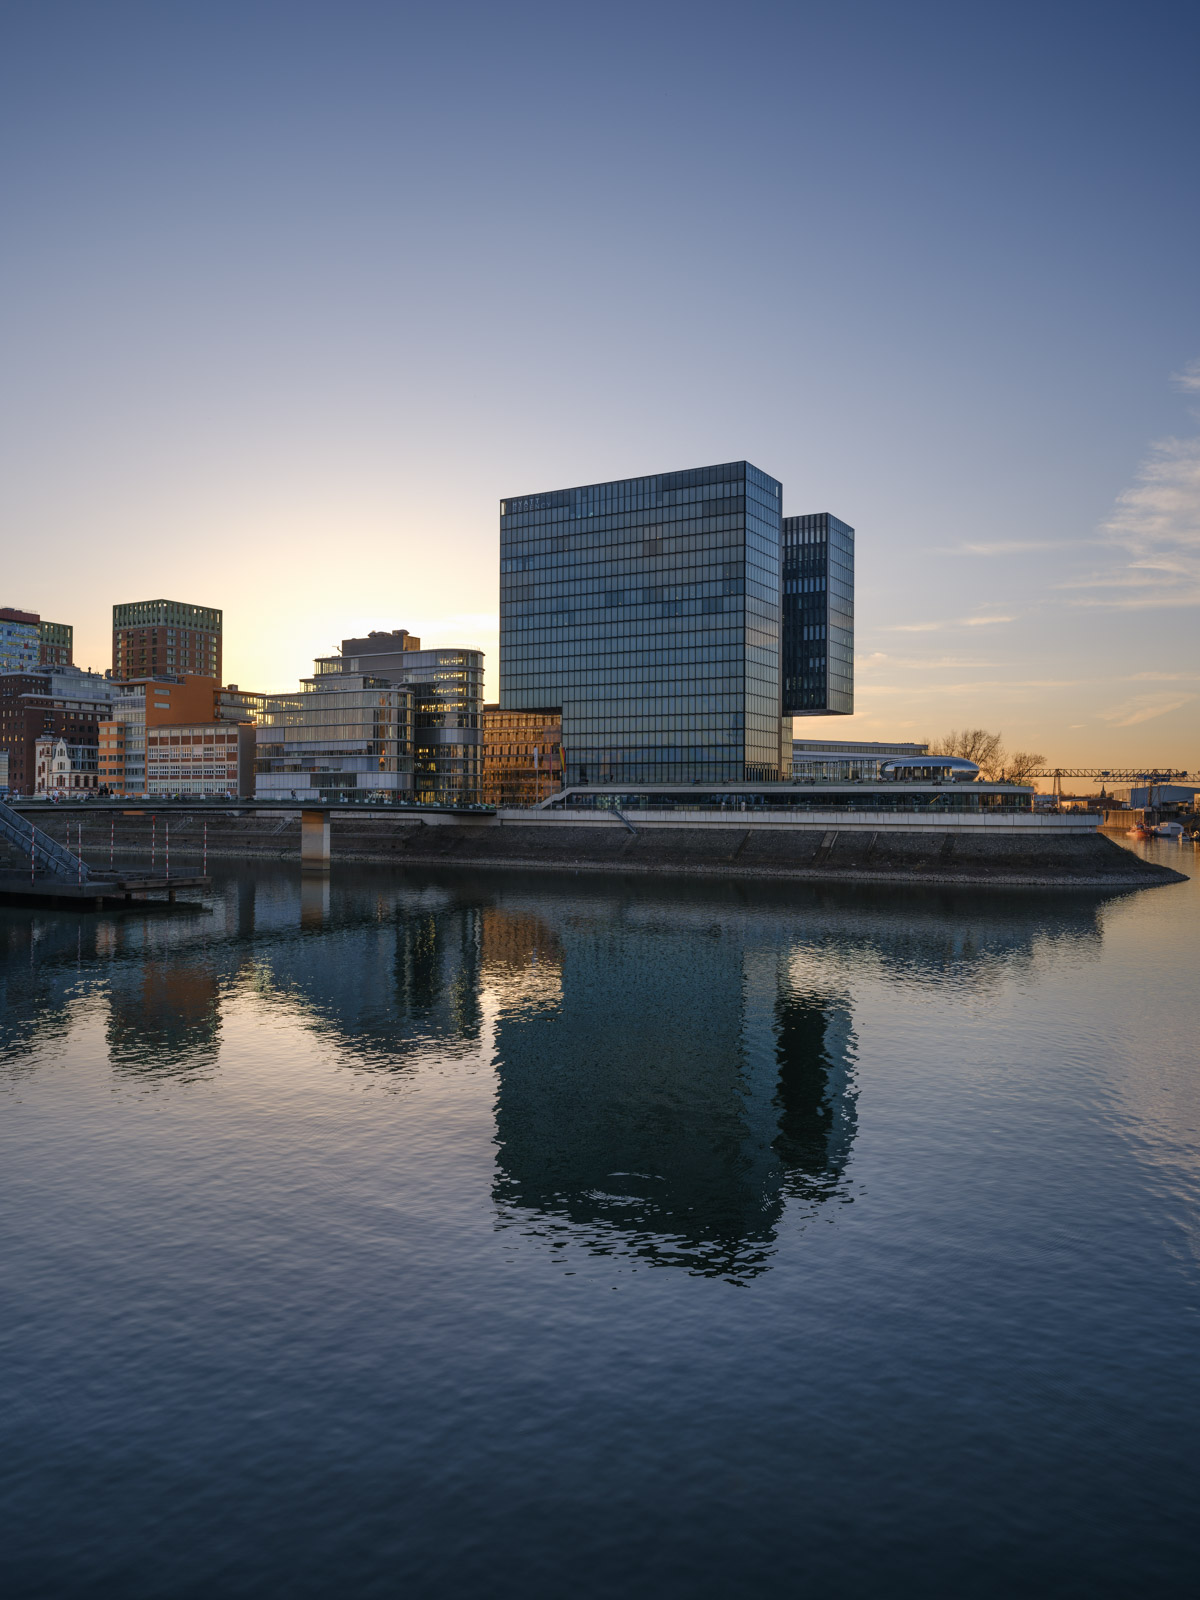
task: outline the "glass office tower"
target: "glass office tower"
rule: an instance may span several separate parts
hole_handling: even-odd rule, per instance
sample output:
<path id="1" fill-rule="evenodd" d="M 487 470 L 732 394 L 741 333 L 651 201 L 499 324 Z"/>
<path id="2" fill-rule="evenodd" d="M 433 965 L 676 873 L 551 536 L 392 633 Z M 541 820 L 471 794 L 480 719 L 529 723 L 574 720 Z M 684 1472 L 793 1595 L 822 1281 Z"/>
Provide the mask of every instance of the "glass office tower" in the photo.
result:
<path id="1" fill-rule="evenodd" d="M 827 512 L 783 519 L 783 711 L 792 715 L 837 715 L 853 713 L 853 636 L 854 530 Z"/>
<path id="2" fill-rule="evenodd" d="M 781 762 L 781 484 L 745 461 L 680 472 L 586 486 L 501 501 L 500 705 L 504 710 L 561 711 L 564 783 L 778 780 Z"/>

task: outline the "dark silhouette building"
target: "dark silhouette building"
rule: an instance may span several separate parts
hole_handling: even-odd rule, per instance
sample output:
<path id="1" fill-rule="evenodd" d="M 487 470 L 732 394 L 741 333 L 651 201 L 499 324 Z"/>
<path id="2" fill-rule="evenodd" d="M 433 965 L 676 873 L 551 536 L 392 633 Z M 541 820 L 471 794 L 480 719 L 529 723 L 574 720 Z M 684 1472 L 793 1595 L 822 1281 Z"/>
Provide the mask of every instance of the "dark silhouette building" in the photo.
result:
<path id="1" fill-rule="evenodd" d="M 783 519 L 783 713 L 803 716 L 850 715 L 853 710 L 854 578 L 854 529 L 826 512 Z"/>

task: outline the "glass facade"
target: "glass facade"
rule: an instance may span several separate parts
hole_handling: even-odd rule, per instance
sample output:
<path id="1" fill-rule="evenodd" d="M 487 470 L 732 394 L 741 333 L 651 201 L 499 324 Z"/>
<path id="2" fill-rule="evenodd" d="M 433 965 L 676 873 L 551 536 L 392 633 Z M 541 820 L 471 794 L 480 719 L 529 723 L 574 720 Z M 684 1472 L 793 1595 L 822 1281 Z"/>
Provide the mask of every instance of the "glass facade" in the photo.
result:
<path id="1" fill-rule="evenodd" d="M 216 720 L 236 723 L 243 722 L 257 723 L 269 709 L 276 710 L 284 709 L 284 701 L 299 706 L 299 692 L 293 696 L 288 696 L 240 690 L 237 685 L 228 685 L 213 692 L 213 711 Z"/>
<path id="2" fill-rule="evenodd" d="M 762 781 L 779 778 L 781 761 L 781 484 L 745 461 L 502 500 L 501 506 L 500 707 L 516 711 L 561 710 L 565 782 Z"/>
<path id="3" fill-rule="evenodd" d="M 754 790 L 748 785 L 721 791 L 689 786 L 675 790 L 654 788 L 622 792 L 612 789 L 569 790 L 546 803 L 557 809 L 628 812 L 769 812 L 796 818 L 807 811 L 954 813 L 988 813 L 1031 812 L 1034 792 L 1027 787 L 954 782 L 914 784 L 884 779 L 874 786 L 801 786 L 781 785 Z"/>
<path id="4" fill-rule="evenodd" d="M 348 673 L 321 674 L 303 682 L 300 696 L 282 696 L 264 712 L 258 724 L 255 793 L 259 799 L 326 799 L 381 797 L 399 801 L 413 799 L 413 715 L 411 691 L 376 678 Z"/>
<path id="5" fill-rule="evenodd" d="M 36 670 L 40 662 L 39 618 L 36 614 L 17 611 L 11 608 L 3 608 L 0 612 L 0 674 L 11 675 L 28 673 Z"/>
<path id="6" fill-rule="evenodd" d="M 402 629 L 342 641 L 340 656 L 317 659 L 314 669 L 320 680 L 343 673 L 368 673 L 375 679 L 410 688 L 413 701 L 413 750 L 414 798 L 423 803 L 443 805 L 472 805 L 482 802 L 482 724 L 484 656 L 481 651 L 454 647 L 422 649 L 420 640 Z"/>
<path id="7" fill-rule="evenodd" d="M 891 758 L 924 756 L 928 753 L 928 744 L 909 743 L 810 741 L 795 739 L 792 748 L 792 777 L 794 781 L 810 782 L 876 780 L 881 777 L 883 764 Z"/>
<path id="8" fill-rule="evenodd" d="M 853 713 L 854 529 L 827 512 L 783 519 L 783 711 L 795 715 L 847 715 Z"/>
<path id="9" fill-rule="evenodd" d="M 139 685 L 129 691 L 118 693 L 113 705 L 112 720 L 121 725 L 122 781 L 124 794 L 141 795 L 146 793 L 146 694 L 144 686 Z"/>
<path id="10" fill-rule="evenodd" d="M 483 799 L 485 804 L 503 807 L 526 807 L 538 804 L 561 787 L 562 728 L 559 713 L 503 710 L 494 704 L 483 707 Z"/>

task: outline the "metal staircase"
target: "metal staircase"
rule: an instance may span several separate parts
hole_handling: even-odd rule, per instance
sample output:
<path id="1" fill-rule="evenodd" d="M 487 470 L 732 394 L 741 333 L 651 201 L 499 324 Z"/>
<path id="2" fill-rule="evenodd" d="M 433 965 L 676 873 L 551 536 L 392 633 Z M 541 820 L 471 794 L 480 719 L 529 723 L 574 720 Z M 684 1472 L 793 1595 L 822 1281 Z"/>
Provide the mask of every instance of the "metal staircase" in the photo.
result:
<path id="1" fill-rule="evenodd" d="M 92 875 L 87 865 L 78 856 L 37 828 L 4 801 L 0 801 L 0 836 L 26 863 L 32 859 L 35 868 L 40 868 L 56 877 L 73 879 L 79 882 L 89 881 Z"/>

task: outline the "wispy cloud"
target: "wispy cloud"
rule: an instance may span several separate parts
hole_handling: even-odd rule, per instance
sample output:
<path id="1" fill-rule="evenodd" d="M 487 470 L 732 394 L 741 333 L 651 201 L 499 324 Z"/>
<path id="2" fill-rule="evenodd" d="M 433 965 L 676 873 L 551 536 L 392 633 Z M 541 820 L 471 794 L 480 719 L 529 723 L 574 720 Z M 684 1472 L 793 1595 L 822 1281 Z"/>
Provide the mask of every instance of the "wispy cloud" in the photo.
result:
<path id="1" fill-rule="evenodd" d="M 1115 727 L 1129 727 L 1161 717 L 1180 709 L 1195 699 L 1196 695 L 1184 694 L 1159 693 L 1131 697 L 1100 713 L 1101 718 Z"/>
<path id="2" fill-rule="evenodd" d="M 1122 559 L 1060 586 L 1078 591 L 1070 605 L 1126 610 L 1200 605 L 1200 435 L 1180 438 L 1172 437 L 1154 443 L 1139 467 L 1135 483 L 1118 497 L 1112 512 L 1100 529 L 1103 542 L 1112 550 L 1122 552 Z M 1184 391 L 1200 393 L 1200 360 L 1195 360 L 1174 378 Z"/>
<path id="3" fill-rule="evenodd" d="M 939 553 L 954 555 L 985 557 L 992 557 L 1022 554 L 1038 551 L 1060 549 L 1066 547 L 1068 541 L 1013 540 L 1015 541 L 969 542 L 943 549 Z"/>
<path id="4" fill-rule="evenodd" d="M 929 671 L 934 670 L 962 670 L 1001 669 L 1004 663 L 997 661 L 970 659 L 949 656 L 929 657 L 896 656 L 876 650 L 868 655 L 856 657 L 856 666 L 862 670 L 884 669 L 888 671 L 899 670 Z"/>
<path id="5" fill-rule="evenodd" d="M 998 678 L 991 680 L 976 680 L 942 683 L 922 684 L 920 692 L 924 694 L 952 694 L 996 689 L 1007 690 L 1060 689 L 1084 686 L 1090 684 L 1091 680 L 1060 680 L 1056 679 L 1018 680 L 1007 678 Z M 884 695 L 907 695 L 914 692 L 910 685 L 886 684 L 872 682 L 861 686 L 862 692 L 871 696 Z"/>
<path id="6" fill-rule="evenodd" d="M 976 627 L 1013 622 L 1017 617 L 1010 615 L 994 615 L 992 616 L 979 616 L 904 624 L 893 625 L 881 631 L 893 632 L 918 633 L 937 632 L 966 627 Z"/>

